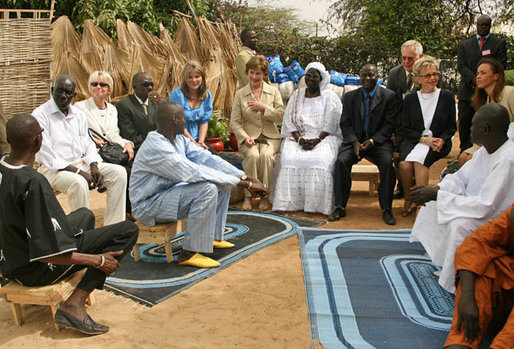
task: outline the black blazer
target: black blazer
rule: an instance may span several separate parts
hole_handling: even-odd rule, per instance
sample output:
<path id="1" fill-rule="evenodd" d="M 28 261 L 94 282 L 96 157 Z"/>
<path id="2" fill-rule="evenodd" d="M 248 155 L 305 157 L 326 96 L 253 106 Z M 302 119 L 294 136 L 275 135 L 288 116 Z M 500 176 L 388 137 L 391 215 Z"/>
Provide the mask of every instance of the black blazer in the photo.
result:
<path id="1" fill-rule="evenodd" d="M 397 110 L 397 115 L 396 115 L 394 132 L 396 132 L 400 122 L 402 109 L 403 105 L 403 94 L 407 91 L 406 76 L 406 72 L 402 64 L 401 64 L 391 69 L 388 76 L 387 83 L 386 87 L 396 93 L 396 97 L 397 103 L 396 102 Z"/>
<path id="2" fill-rule="evenodd" d="M 440 152 L 441 156 L 446 156 L 451 149 L 452 145 L 451 140 L 456 131 L 456 116 L 455 99 L 452 92 L 445 90 L 441 90 L 431 125 L 430 129 L 433 133 L 433 137 L 442 138 L 445 142 Z M 398 133 L 403 137 L 400 147 L 400 153 L 407 155 L 415 146 L 419 142 L 422 132 L 425 128 L 420 102 L 416 92 L 405 97 L 401 125 Z"/>
<path id="3" fill-rule="evenodd" d="M 403 93 L 405 93 L 407 89 L 406 80 L 406 72 L 402 64 L 394 67 L 390 70 L 387 81 L 387 88 L 395 92 L 399 101 L 403 101 Z"/>
<path id="4" fill-rule="evenodd" d="M 458 96 L 459 100 L 470 101 L 475 89 L 474 80 L 478 63 L 481 58 L 495 58 L 501 61 L 506 69 L 507 57 L 506 40 L 490 35 L 488 39 L 485 42 L 482 51 L 490 50 L 490 54 L 482 56 L 476 36 L 470 38 L 459 43 L 457 61 L 457 67 L 461 77 L 458 92 Z"/>
<path id="5" fill-rule="evenodd" d="M 149 101 L 148 111 L 148 115 L 145 114 L 143 107 L 139 102 L 135 96 L 131 94 L 116 104 L 116 106 L 118 113 L 118 124 L 121 137 L 130 140 L 134 143 L 135 149 L 139 148 L 149 132 L 156 129 L 155 116 L 157 106 L 153 101 Z"/>
<path id="6" fill-rule="evenodd" d="M 387 142 L 391 142 L 391 138 L 395 123 L 396 105 L 396 98 L 395 93 L 388 89 L 377 86 L 370 109 L 370 121 L 368 133 L 375 144 L 383 144 Z M 356 141 L 363 142 L 366 140 L 363 129 L 364 108 L 363 99 L 362 87 L 358 89 L 348 92 L 344 97 L 342 114 L 340 124 L 343 135 L 343 144 L 350 144 Z"/>

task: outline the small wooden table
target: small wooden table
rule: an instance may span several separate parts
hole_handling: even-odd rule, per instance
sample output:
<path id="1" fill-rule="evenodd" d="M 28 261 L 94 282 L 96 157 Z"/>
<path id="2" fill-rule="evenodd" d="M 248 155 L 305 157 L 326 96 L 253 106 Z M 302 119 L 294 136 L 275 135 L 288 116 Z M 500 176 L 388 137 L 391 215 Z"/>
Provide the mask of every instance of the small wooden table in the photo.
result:
<path id="1" fill-rule="evenodd" d="M 378 189 L 379 177 L 379 171 L 377 165 L 354 165 L 352 168 L 351 177 L 352 181 L 369 181 L 369 196 L 374 196 Z"/>

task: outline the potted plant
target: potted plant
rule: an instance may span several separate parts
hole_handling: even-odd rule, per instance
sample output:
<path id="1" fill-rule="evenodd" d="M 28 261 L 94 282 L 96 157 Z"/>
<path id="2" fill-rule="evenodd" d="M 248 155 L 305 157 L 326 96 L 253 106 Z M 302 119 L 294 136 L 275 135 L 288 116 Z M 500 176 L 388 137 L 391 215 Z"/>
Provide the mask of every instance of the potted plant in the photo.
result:
<path id="1" fill-rule="evenodd" d="M 229 141 L 229 136 L 227 120 L 218 112 L 214 112 L 208 124 L 207 137 L 205 141 L 208 144 L 215 150 L 219 152 L 223 151 L 224 147 L 224 142 Z"/>

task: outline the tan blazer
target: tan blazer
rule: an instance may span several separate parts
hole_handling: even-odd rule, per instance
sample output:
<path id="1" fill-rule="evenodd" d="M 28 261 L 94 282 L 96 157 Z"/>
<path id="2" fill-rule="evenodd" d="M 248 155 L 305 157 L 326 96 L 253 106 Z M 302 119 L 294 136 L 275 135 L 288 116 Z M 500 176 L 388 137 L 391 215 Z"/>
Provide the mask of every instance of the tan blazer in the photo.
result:
<path id="1" fill-rule="evenodd" d="M 514 87 L 512 86 L 504 86 L 504 88 L 501 93 L 499 97 L 499 101 L 498 103 L 505 107 L 509 114 L 511 123 L 512 122 L 514 122 Z M 488 104 L 489 102 L 489 97 L 488 99 Z"/>
<path id="2" fill-rule="evenodd" d="M 246 65 L 249 60 L 255 55 L 254 51 L 247 47 L 243 46 L 242 50 L 238 54 L 236 58 L 236 66 L 238 77 L 239 84 L 239 88 L 243 87 L 249 83 L 249 79 L 246 72 Z"/>
<path id="3" fill-rule="evenodd" d="M 284 112 L 284 108 L 280 92 L 274 87 L 264 82 L 261 100 L 266 106 L 266 111 L 253 111 L 248 106 L 248 101 L 255 100 L 251 92 L 250 83 L 237 91 L 234 100 L 231 116 L 230 125 L 233 133 L 235 134 L 239 144 L 243 143 L 247 137 L 258 138 L 261 134 L 272 139 L 280 139 L 281 137 L 276 125 L 281 123 Z"/>

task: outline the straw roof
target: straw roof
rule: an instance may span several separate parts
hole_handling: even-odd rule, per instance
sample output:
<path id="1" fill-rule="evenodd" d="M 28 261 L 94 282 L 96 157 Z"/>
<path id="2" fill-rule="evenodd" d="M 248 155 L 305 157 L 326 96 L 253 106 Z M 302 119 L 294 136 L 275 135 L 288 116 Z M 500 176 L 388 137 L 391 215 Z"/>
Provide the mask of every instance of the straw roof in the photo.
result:
<path id="1" fill-rule="evenodd" d="M 155 84 L 155 90 L 166 98 L 172 89 L 179 86 L 183 67 L 187 60 L 194 59 L 204 64 L 207 77 L 206 83 L 213 96 L 214 108 L 225 110 L 225 115 L 230 111 L 237 82 L 237 76 L 235 70 L 235 58 L 240 48 L 238 40 L 237 30 L 233 24 L 213 23 L 201 17 L 197 18 L 198 33 L 189 19 L 183 19 L 180 24 L 173 39 L 164 27 L 160 24 L 160 37 L 154 37 L 132 22 L 125 23 L 117 19 L 117 42 L 113 42 L 104 32 L 91 21 L 85 20 L 82 38 L 76 33 L 67 17 L 62 16 L 52 24 L 52 48 L 54 55 L 53 77 L 63 74 L 69 74 L 77 80 L 78 100 L 85 98 L 89 95 L 87 80 L 90 73 L 95 70 L 106 70 L 113 76 L 114 84 L 111 95 L 113 103 L 132 93 L 131 78 L 135 73 L 145 71 L 151 76 Z"/>
<path id="2" fill-rule="evenodd" d="M 230 35 L 227 31 L 227 27 L 219 26 L 209 21 L 201 17 L 197 19 L 203 55 L 207 58 L 204 64 L 206 69 L 207 83 L 208 88 L 214 96 L 214 109 L 224 110 L 228 117 L 232 105 L 234 92 L 236 88 L 237 80 L 237 75 L 235 69 L 235 59 L 237 55 L 237 46 L 229 39 Z"/>
<path id="3" fill-rule="evenodd" d="M 99 70 L 103 70 L 103 62 L 105 61 L 106 47 L 114 45 L 112 41 L 101 28 L 97 27 L 91 20 L 85 20 L 80 49 L 80 60 L 86 71 L 91 72 Z"/>
<path id="4" fill-rule="evenodd" d="M 197 34 L 195 29 L 192 24 L 188 19 L 184 19 L 180 22 L 175 35 L 174 42 L 175 42 L 180 52 L 189 60 L 196 60 L 200 62 L 204 62 L 200 41 Z"/>

